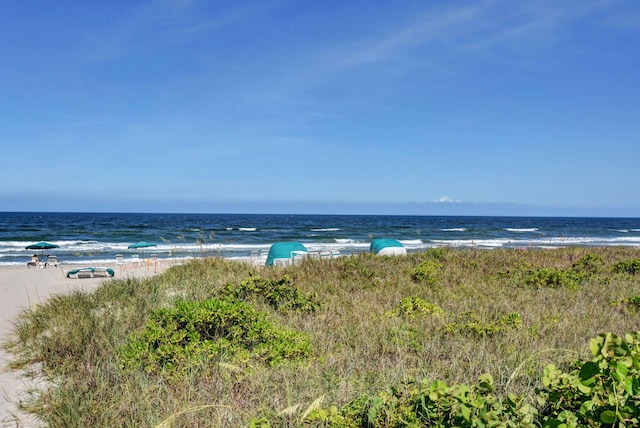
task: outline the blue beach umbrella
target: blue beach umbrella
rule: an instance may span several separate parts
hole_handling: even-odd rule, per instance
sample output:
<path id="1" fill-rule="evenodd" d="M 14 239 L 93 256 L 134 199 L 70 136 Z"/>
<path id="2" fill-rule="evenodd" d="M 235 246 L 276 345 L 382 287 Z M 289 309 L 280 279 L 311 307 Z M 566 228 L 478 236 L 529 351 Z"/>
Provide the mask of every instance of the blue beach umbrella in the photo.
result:
<path id="1" fill-rule="evenodd" d="M 143 255 L 144 255 L 144 248 L 150 247 L 154 247 L 157 245 L 154 243 L 144 241 L 140 241 L 140 242 L 135 243 L 128 246 L 128 249 L 139 249 L 141 250 Z"/>
<path id="2" fill-rule="evenodd" d="M 27 250 L 41 250 L 42 252 L 42 256 L 44 256 L 44 250 L 56 248 L 59 248 L 59 246 L 55 244 L 42 241 L 37 243 L 29 245 L 24 248 Z"/>

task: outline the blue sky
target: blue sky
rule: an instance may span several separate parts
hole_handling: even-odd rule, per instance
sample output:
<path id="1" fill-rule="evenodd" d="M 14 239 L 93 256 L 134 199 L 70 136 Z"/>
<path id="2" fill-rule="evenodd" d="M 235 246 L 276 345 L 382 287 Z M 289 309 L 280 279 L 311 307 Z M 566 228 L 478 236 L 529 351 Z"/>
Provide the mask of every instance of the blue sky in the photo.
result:
<path id="1" fill-rule="evenodd" d="M 640 2 L 635 0 L 443 1 L 229 1 L 169 0 L 94 2 L 3 1 L 0 17 L 0 211 L 231 212 L 640 216 Z"/>

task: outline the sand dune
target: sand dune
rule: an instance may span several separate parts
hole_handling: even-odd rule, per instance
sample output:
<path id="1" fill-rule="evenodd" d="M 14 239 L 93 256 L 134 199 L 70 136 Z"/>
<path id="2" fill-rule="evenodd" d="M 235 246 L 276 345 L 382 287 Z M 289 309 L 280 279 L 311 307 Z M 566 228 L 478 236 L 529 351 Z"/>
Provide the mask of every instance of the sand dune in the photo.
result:
<path id="1" fill-rule="evenodd" d="M 116 275 L 112 278 L 89 278 L 75 279 L 66 277 L 66 272 L 82 266 L 78 265 L 61 265 L 57 267 L 39 268 L 22 266 L 0 267 L 0 341 L 5 342 L 11 339 L 15 320 L 22 311 L 44 302 L 53 295 L 66 294 L 73 290 L 81 289 L 86 290 L 94 289 L 105 281 L 121 278 L 134 277 L 143 277 L 154 275 L 154 270 L 152 266 L 131 267 L 121 268 L 114 265 L 106 266 L 114 269 Z M 24 413 L 19 411 L 18 406 L 22 395 L 31 385 L 30 380 L 22 376 L 19 372 L 11 371 L 7 367 L 10 357 L 4 350 L 0 348 L 0 427 L 35 427 L 39 426 L 36 420 Z M 155 271 L 159 272 L 167 267 L 159 266 Z"/>

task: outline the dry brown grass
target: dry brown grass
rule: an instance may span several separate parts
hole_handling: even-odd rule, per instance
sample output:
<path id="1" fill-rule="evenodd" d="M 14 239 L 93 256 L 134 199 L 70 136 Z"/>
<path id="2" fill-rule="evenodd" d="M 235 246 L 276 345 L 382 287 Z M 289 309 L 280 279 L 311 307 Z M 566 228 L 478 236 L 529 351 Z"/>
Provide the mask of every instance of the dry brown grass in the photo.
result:
<path id="1" fill-rule="evenodd" d="M 298 266 L 255 271 L 247 265 L 218 259 L 197 260 L 149 280 L 112 282 L 92 294 L 57 299 L 33 312 L 26 312 L 17 325 L 16 364 L 44 363 L 44 371 L 57 387 L 34 397 L 33 408 L 43 421 L 55 426 L 244 426 L 251 418 L 264 415 L 277 418 L 282 425 L 298 426 L 300 415 L 315 402 L 342 404 L 363 393 L 376 392 L 408 378 L 472 384 L 485 371 L 494 376 L 498 393 L 511 392 L 530 394 L 536 386 L 543 366 L 550 362 L 560 364 L 588 355 L 588 340 L 603 332 L 623 333 L 640 330 L 639 313 L 621 303 L 622 299 L 640 295 L 640 277 L 612 272 L 616 261 L 640 258 L 640 250 L 631 248 L 567 248 L 552 250 L 434 250 L 396 258 L 362 255 L 326 260 L 308 260 Z M 310 334 L 314 351 L 313 357 L 301 365 L 267 366 L 205 360 L 176 380 L 121 368 L 116 354 L 131 332 L 142 327 L 149 311 L 171 305 L 178 298 L 192 300 L 211 298 L 227 283 L 238 283 L 251 273 L 278 280 L 286 273 L 303 293 L 317 293 L 323 307 L 315 313 L 278 312 L 260 304 L 275 322 Z M 521 272 L 543 268 L 571 270 L 572 264 L 588 254 L 598 255 L 604 262 L 602 269 L 581 281 L 579 289 L 525 286 Z M 488 325 L 513 312 L 520 315 L 522 326 L 486 336 L 463 330 L 446 331 L 444 327 L 462 313 L 471 313 L 480 324 Z M 388 315 L 402 299 L 411 295 L 443 308 L 444 317 Z M 412 278 L 415 268 L 428 259 L 442 264 L 436 283 L 429 286 Z M 275 416 L 284 410 L 285 416 Z"/>

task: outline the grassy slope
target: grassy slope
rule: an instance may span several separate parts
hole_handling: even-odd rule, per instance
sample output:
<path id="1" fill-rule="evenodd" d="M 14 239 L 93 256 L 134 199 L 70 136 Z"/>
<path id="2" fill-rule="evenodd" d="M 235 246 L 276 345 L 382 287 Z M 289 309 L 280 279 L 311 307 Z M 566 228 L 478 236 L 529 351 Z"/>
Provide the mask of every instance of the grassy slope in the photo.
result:
<path id="1" fill-rule="evenodd" d="M 315 355 L 303 364 L 269 367 L 254 363 L 204 361 L 175 379 L 122 368 L 117 353 L 132 332 L 143 327 L 151 310 L 172 306 L 176 299 L 196 300 L 214 297 L 225 284 L 238 284 L 253 271 L 248 265 L 216 259 L 197 260 L 151 279 L 108 282 L 98 291 L 59 297 L 23 315 L 17 325 L 16 367 L 38 363 L 55 387 L 35 394 L 31 409 L 52 426 L 155 426 L 163 422 L 175 426 L 244 426 L 253 416 L 273 416 L 283 410 L 292 416 L 277 419 L 281 425 L 299 426 L 298 418 L 315 400 L 342 405 L 359 394 L 376 392 L 407 378 L 473 383 L 482 372 L 494 375 L 498 393 L 510 392 L 531 394 L 546 363 L 557 364 L 588 356 L 588 340 L 603 332 L 623 333 L 640 330 L 640 319 L 636 311 L 620 303 L 624 298 L 640 295 L 640 276 L 612 272 L 614 262 L 640 258 L 640 250 L 626 248 L 571 248 L 545 251 L 494 250 L 436 250 L 393 258 L 365 255 L 318 261 L 310 260 L 293 268 L 260 270 L 257 274 L 278 280 L 286 273 L 303 293 L 316 292 L 323 306 L 313 314 L 275 311 L 261 301 L 252 302 L 261 310 L 269 312 L 271 320 L 310 335 Z M 605 264 L 576 289 L 526 286 L 523 271 L 541 268 L 568 269 L 588 253 L 599 255 Z M 513 312 L 521 315 L 522 326 L 489 336 L 462 329 L 447 331 L 444 327 L 454 321 L 474 318 L 479 325 L 488 325 Z M 389 315 L 404 297 L 416 296 L 445 310 L 442 317 Z M 441 265 L 428 281 L 417 281 L 412 277 L 417 266 L 428 260 Z"/>

